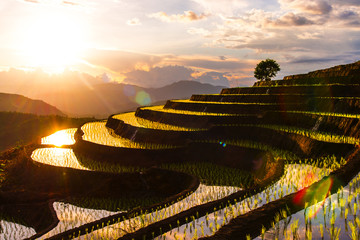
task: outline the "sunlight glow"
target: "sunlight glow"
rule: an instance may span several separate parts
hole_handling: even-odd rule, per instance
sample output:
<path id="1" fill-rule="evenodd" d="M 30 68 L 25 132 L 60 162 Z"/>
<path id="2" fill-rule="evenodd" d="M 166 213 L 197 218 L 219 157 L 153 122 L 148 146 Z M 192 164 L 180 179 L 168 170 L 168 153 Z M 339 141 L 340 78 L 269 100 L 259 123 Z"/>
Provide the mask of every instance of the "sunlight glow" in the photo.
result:
<path id="1" fill-rule="evenodd" d="M 53 15 L 48 15 L 36 16 L 36 20 L 34 20 L 24 32 L 24 41 L 22 42 L 21 51 L 23 56 L 31 67 L 40 67 L 46 71 L 53 73 L 61 73 L 68 67 L 77 63 L 80 61 L 80 54 L 83 48 L 83 40 L 84 34 L 80 24 L 73 19 L 61 14 L 55 14 Z"/>
<path id="2" fill-rule="evenodd" d="M 70 128 L 72 129 L 67 129 L 58 131 L 53 134 L 48 136 L 41 139 L 41 144 L 51 144 L 59 147 L 63 145 L 70 145 L 75 143 L 74 136 L 75 133 L 77 129 L 75 128 Z"/>

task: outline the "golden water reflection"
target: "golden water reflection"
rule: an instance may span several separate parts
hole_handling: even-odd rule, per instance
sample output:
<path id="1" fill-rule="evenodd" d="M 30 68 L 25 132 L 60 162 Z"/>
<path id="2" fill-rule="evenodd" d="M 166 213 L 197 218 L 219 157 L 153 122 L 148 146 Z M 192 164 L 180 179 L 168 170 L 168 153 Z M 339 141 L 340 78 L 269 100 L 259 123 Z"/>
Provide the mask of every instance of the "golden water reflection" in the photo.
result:
<path id="1" fill-rule="evenodd" d="M 31 156 L 32 159 L 37 162 L 54 166 L 61 167 L 65 167 L 83 170 L 91 170 L 87 168 L 86 168 L 79 164 L 77 158 L 72 149 L 58 148 L 41 148 L 34 150 Z"/>
<path id="2" fill-rule="evenodd" d="M 62 130 L 55 132 L 55 133 L 48 136 L 42 138 L 41 140 L 41 144 L 49 144 L 57 146 L 68 145 L 76 144 L 75 143 L 74 135 L 77 129 L 78 128 L 70 128 L 68 129 Z"/>

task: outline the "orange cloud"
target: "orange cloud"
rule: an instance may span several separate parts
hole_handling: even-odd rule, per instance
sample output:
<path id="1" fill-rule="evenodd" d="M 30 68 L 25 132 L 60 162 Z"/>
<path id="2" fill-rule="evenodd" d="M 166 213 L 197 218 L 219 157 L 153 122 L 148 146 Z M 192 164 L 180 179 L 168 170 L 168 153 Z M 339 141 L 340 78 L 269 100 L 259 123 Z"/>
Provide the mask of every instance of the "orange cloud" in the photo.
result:
<path id="1" fill-rule="evenodd" d="M 184 11 L 184 14 L 178 14 L 168 15 L 167 13 L 163 12 L 159 12 L 151 14 L 148 16 L 150 17 L 158 19 L 164 22 L 189 22 L 196 21 L 208 18 L 211 15 L 209 14 L 203 13 L 199 14 L 199 15 L 192 11 Z"/>

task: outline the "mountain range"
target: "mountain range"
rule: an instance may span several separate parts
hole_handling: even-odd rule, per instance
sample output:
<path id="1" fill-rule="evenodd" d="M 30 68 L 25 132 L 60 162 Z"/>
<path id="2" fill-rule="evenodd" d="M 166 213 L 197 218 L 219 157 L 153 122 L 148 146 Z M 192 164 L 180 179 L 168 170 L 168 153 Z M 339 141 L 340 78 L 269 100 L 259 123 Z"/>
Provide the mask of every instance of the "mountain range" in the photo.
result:
<path id="1" fill-rule="evenodd" d="M 145 105 L 160 104 L 169 99 L 184 99 L 188 98 L 193 94 L 204 94 L 219 93 L 224 86 L 215 86 L 194 81 L 182 81 L 158 88 L 146 88 L 133 85 L 113 82 L 105 82 L 100 78 L 95 78 L 87 74 L 74 72 L 65 72 L 64 74 L 52 76 L 46 74 L 41 71 L 37 72 L 27 73 L 23 71 L 13 69 L 7 72 L 0 72 L 0 92 L 25 95 L 27 98 L 17 95 L 12 96 L 4 94 L 0 95 L 0 111 L 13 111 L 31 113 L 42 115 L 46 112 L 49 114 L 57 114 L 61 115 L 65 114 L 71 117 L 88 117 L 107 118 L 110 114 L 134 110 L 140 106 Z M 29 98 L 42 100 L 32 102 Z M 53 106 L 46 105 L 45 102 Z"/>

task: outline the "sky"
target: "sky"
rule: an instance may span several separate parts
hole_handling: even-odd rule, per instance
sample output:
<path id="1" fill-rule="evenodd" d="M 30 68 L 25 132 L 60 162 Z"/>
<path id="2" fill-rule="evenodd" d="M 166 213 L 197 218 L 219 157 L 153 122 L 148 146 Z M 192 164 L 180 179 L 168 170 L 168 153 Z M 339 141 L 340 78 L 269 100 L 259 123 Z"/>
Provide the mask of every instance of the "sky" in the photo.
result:
<path id="1" fill-rule="evenodd" d="M 95 76 L 101 76 L 104 82 L 114 81 L 133 84 L 146 87 L 160 87 L 181 80 L 192 80 L 223 86 L 251 86 L 254 82 L 253 72 L 258 62 L 267 58 L 275 59 L 280 65 L 281 70 L 275 78 L 280 79 L 285 76 L 358 61 L 360 53 L 360 0 L 161 0 L 24 0 L 0 0 L 0 69 L 4 71 L 14 68 L 30 71 L 41 69 L 51 74 L 60 74 L 66 70 L 83 72 Z"/>

